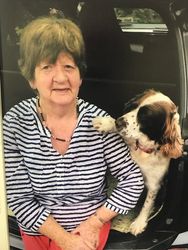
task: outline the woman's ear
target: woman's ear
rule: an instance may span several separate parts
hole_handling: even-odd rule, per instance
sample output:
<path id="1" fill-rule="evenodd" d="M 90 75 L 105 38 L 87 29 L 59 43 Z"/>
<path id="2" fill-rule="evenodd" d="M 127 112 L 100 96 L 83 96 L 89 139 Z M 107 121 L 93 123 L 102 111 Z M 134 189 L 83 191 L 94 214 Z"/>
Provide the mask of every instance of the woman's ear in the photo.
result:
<path id="1" fill-rule="evenodd" d="M 183 140 L 181 136 L 181 129 L 179 123 L 179 114 L 176 112 L 171 118 L 167 119 L 166 124 L 166 129 L 164 135 L 163 141 L 166 142 L 165 144 L 161 146 L 160 150 L 162 151 L 164 155 L 170 158 L 174 158 L 175 159 L 181 156 L 183 152 Z"/>
<path id="2" fill-rule="evenodd" d="M 30 83 L 29 84 L 32 89 L 36 90 L 35 82 L 36 81 L 32 80 L 28 82 Z"/>

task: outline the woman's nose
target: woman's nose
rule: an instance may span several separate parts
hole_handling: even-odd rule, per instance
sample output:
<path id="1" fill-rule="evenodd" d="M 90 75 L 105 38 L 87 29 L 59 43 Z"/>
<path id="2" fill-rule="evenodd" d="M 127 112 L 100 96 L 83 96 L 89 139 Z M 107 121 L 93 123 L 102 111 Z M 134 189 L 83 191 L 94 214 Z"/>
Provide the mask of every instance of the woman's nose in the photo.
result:
<path id="1" fill-rule="evenodd" d="M 68 79 L 67 72 L 62 68 L 64 67 L 56 66 L 54 70 L 53 80 L 57 82 L 62 82 Z"/>

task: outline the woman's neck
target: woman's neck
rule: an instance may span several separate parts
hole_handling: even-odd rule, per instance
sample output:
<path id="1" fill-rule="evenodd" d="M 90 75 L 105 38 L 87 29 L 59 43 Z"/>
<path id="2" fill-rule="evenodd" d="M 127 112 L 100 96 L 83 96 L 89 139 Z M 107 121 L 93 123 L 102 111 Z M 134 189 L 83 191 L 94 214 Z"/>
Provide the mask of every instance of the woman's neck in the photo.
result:
<path id="1" fill-rule="evenodd" d="M 40 118 L 44 126 L 48 129 L 51 134 L 52 139 L 57 141 L 60 142 L 69 142 L 72 136 L 74 130 L 77 124 L 77 116 L 78 118 L 77 109 L 77 105 L 73 105 L 66 108 L 64 106 L 53 108 L 47 106 L 41 105 L 40 99 L 38 99 L 37 106 L 37 110 Z"/>
<path id="2" fill-rule="evenodd" d="M 73 118 L 77 118 L 78 114 L 77 109 L 77 100 L 74 102 L 68 105 L 63 105 L 48 103 L 45 102 L 39 98 L 38 102 L 38 106 L 39 106 L 41 111 L 43 115 L 45 120 L 49 119 L 52 120 L 68 120 Z"/>

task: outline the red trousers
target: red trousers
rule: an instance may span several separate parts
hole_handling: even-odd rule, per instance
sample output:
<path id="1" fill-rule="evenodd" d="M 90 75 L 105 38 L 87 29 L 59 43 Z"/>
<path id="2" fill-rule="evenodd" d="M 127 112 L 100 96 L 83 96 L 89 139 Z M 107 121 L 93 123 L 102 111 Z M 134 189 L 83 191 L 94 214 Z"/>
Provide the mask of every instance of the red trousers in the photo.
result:
<path id="1" fill-rule="evenodd" d="M 47 237 L 45 236 L 32 236 L 25 234 L 21 229 L 21 235 L 23 242 L 24 246 L 24 250 L 64 250 L 55 245 L 55 243 Z M 102 228 L 100 233 L 99 242 L 99 247 L 96 249 L 99 250 L 103 250 L 107 241 L 110 229 L 110 223 L 106 223 Z"/>

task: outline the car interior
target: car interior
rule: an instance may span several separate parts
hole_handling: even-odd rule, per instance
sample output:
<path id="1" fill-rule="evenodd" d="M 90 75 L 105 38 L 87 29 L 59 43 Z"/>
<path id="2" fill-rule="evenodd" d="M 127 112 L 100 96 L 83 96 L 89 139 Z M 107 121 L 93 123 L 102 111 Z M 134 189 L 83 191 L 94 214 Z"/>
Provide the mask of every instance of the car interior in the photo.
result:
<path id="1" fill-rule="evenodd" d="M 20 73 L 17 65 L 18 55 L 18 40 L 19 32 L 27 22 L 37 16 L 48 14 L 50 8 L 61 10 L 65 16 L 70 18 L 76 22 L 82 30 L 86 46 L 86 55 L 87 69 L 80 92 L 80 97 L 103 108 L 115 119 L 123 114 L 124 104 L 133 97 L 147 89 L 155 89 L 169 96 L 179 108 L 180 118 L 185 113 L 184 100 L 184 88 L 182 83 L 184 76 L 182 57 L 183 52 L 180 48 L 181 41 L 179 37 L 179 32 L 176 21 L 181 25 L 181 19 L 174 15 L 175 11 L 182 8 L 172 4 L 167 0 L 156 1 L 152 0 L 139 1 L 123 0 L 97 0 L 93 1 L 89 0 L 82 1 L 42 0 L 35 1 L 17 0 L 12 1 L 8 0 L 1 3 L 4 10 L 1 14 L 1 67 L 3 110 L 3 115 L 12 106 L 22 100 L 34 95 L 27 82 Z M 179 233 L 188 230 L 187 216 L 188 206 L 187 192 L 188 188 L 188 171 L 185 167 L 188 162 L 186 157 L 170 161 L 170 169 L 165 179 L 156 201 L 156 215 L 151 219 L 145 232 L 137 237 L 127 233 L 123 233 L 116 230 L 111 230 L 110 237 L 106 249 L 168 249 Z M 133 25 L 131 13 L 142 13 L 144 9 L 152 13 L 152 18 L 159 18 L 161 26 L 146 28 L 145 26 Z M 9 213 L 9 228 L 11 237 L 19 237 L 19 230 L 13 215 Z M 123 22 L 118 13 L 127 13 Z M 137 208 L 141 205 L 145 195 L 144 191 Z M 12 247 L 15 241 L 11 240 Z"/>

